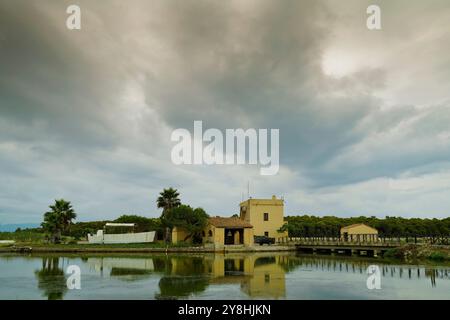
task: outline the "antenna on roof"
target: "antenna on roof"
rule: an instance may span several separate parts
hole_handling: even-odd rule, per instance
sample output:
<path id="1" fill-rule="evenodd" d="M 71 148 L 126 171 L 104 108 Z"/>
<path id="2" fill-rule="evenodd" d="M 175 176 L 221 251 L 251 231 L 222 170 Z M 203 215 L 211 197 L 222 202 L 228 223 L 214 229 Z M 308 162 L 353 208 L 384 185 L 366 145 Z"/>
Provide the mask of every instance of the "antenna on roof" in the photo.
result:
<path id="1" fill-rule="evenodd" d="M 249 197 L 250 199 L 250 181 L 248 181 L 247 186 L 248 199 Z"/>

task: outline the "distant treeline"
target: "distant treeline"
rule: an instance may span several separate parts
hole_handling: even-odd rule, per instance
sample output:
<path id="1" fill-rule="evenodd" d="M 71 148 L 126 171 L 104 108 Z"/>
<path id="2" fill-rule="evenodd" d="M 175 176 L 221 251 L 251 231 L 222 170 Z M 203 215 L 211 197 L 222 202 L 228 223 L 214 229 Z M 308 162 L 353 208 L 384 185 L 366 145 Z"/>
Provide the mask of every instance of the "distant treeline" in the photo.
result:
<path id="1" fill-rule="evenodd" d="M 428 219 L 412 218 L 408 219 L 399 217 L 387 217 L 383 219 L 372 217 L 362 217 L 343 218 L 332 216 L 319 217 L 306 215 L 300 216 L 288 216 L 284 219 L 288 222 L 285 227 L 290 237 L 338 238 L 340 235 L 340 229 L 345 226 L 358 223 L 363 223 L 375 228 L 378 230 L 380 238 L 401 238 L 407 241 L 417 241 L 418 238 L 425 238 L 432 243 L 437 243 L 448 244 L 450 237 L 450 218 L 440 219 Z M 94 234 L 99 230 L 103 228 L 107 222 L 130 223 L 136 223 L 135 232 L 157 231 L 157 239 L 163 239 L 164 229 L 159 218 L 151 218 L 135 215 L 123 215 L 114 220 L 83 222 L 73 223 L 70 227 L 63 235 L 79 239 L 85 239 L 88 233 Z M 43 228 L 34 228 L 36 229 L 16 230 L 17 239 L 25 238 L 30 240 L 34 233 L 43 233 Z M 8 233 L 0 233 L 0 238 L 9 239 Z"/>
<path id="2" fill-rule="evenodd" d="M 141 216 L 135 215 L 123 215 L 118 218 L 114 220 L 102 221 L 82 222 L 78 222 L 70 226 L 70 230 L 64 235 L 73 237 L 76 239 L 81 239 L 86 237 L 88 233 L 95 234 L 99 230 L 103 229 L 107 222 L 124 223 L 135 223 L 136 227 L 134 228 L 134 232 L 138 232 L 157 231 L 157 238 L 161 240 L 164 230 L 161 224 L 160 218 L 149 218 Z M 121 228 L 114 228 L 113 232 L 121 233 L 130 231 L 131 229 L 117 230 Z"/>
<path id="3" fill-rule="evenodd" d="M 102 230 L 107 222 L 123 223 L 135 223 L 136 225 L 133 232 L 138 232 L 157 231 L 157 239 L 162 239 L 164 230 L 161 224 L 160 218 L 151 218 L 135 215 L 123 215 L 114 220 L 93 221 L 87 222 L 78 222 L 71 224 L 69 228 L 61 234 L 66 237 L 71 237 L 77 240 L 86 239 L 88 233 L 95 234 L 98 230 Z M 33 241 L 39 239 L 43 239 L 45 232 L 43 228 L 35 228 L 23 229 L 19 228 L 14 232 L 14 236 L 9 232 L 4 232 L 0 233 L 0 240 L 5 239 L 12 239 L 20 241 Z M 130 232 L 129 228 L 122 230 L 119 228 L 114 228 L 114 230 L 107 230 L 116 233 Z"/>
<path id="4" fill-rule="evenodd" d="M 399 217 L 387 217 L 383 219 L 375 217 L 362 217 L 343 218 L 332 216 L 319 217 L 315 216 L 304 215 L 302 216 L 289 216 L 284 219 L 288 222 L 286 227 L 290 237 L 302 237 L 335 238 L 339 237 L 341 227 L 353 224 L 363 223 L 377 229 L 381 238 L 404 238 L 408 241 L 417 241 L 417 238 L 426 238 L 432 243 L 448 243 L 450 236 L 450 218 L 440 219 L 430 219 L 412 218 L 408 219 Z"/>

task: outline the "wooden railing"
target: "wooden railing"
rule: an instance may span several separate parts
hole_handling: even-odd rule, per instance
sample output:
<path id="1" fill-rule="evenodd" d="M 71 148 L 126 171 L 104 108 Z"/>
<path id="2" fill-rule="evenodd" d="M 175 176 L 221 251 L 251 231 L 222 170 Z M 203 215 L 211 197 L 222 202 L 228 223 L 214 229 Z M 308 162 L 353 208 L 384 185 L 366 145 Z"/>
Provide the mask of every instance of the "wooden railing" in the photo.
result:
<path id="1" fill-rule="evenodd" d="M 344 241 L 340 239 L 332 238 L 325 239 L 309 238 L 291 237 L 287 237 L 278 243 L 291 244 L 313 245 L 320 246 L 318 245 L 331 246 L 361 246 L 365 245 L 376 246 L 398 246 L 402 244 L 402 242 L 400 242 L 396 239 L 391 239 L 387 240 L 383 239 L 362 241 Z"/>

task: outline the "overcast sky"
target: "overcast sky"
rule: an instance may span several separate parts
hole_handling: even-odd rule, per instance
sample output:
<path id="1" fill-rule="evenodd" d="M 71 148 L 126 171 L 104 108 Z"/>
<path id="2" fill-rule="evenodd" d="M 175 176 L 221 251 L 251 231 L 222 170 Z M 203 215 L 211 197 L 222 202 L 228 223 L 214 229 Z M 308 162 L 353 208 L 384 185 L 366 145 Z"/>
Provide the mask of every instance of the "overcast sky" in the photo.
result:
<path id="1" fill-rule="evenodd" d="M 205 209 L 210 215 L 231 215 L 238 212 L 238 206 L 250 180 L 250 192 L 253 197 L 285 196 L 285 215 L 302 214 L 349 216 L 361 215 L 448 218 L 450 210 L 450 4 L 447 0 L 405 1 L 316 1 L 237 0 L 225 1 L 177 0 L 123 1 L 39 1 L 1 0 L 0 5 L 0 223 L 40 222 L 48 206 L 58 197 L 72 202 L 80 220 L 111 219 L 123 214 L 136 214 L 154 217 L 161 215 L 155 204 L 158 193 L 165 187 L 179 188 L 182 202 Z M 203 120 L 204 128 L 280 128 L 280 172 L 275 176 L 260 176 L 258 166 L 177 166 L 171 163 L 171 132 L 177 128 L 193 129 L 193 120 Z M 382 30 L 369 31 L 366 27 L 366 7 L 374 3 L 381 7 Z M 75 3 L 81 6 L 81 30 L 68 30 L 65 24 L 67 6 Z"/>

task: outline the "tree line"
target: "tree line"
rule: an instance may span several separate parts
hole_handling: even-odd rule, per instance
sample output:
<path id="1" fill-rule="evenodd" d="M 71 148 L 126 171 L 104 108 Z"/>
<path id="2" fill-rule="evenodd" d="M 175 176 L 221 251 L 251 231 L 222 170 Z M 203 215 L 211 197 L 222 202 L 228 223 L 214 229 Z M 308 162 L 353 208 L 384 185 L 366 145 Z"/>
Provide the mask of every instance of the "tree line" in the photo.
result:
<path id="1" fill-rule="evenodd" d="M 77 239 L 85 238 L 88 233 L 94 234 L 98 230 L 103 228 L 106 222 L 131 223 L 136 223 L 135 232 L 156 231 L 158 239 L 163 239 L 167 242 L 171 242 L 171 231 L 176 227 L 183 228 L 187 233 L 185 240 L 190 240 L 194 242 L 201 242 L 201 233 L 206 226 L 209 215 L 201 208 L 194 208 L 181 202 L 179 192 L 175 189 L 170 188 L 162 190 L 156 200 L 157 207 L 163 209 L 160 218 L 149 218 L 136 215 L 123 215 L 112 221 L 74 222 L 77 215 L 69 202 L 62 199 L 56 201 L 44 215 L 44 220 L 41 226 L 49 241 L 56 243 L 60 242 L 62 236 L 68 236 Z M 448 244 L 450 237 L 450 218 L 438 219 L 432 219 L 389 217 L 383 218 L 359 216 L 361 217 L 342 218 L 333 216 L 320 217 L 309 215 L 288 216 L 284 219 L 287 223 L 280 229 L 287 232 L 290 237 L 339 238 L 341 228 L 348 225 L 359 223 L 363 223 L 377 229 L 381 239 L 405 238 L 407 242 L 424 238 L 431 243 Z"/>
<path id="2" fill-rule="evenodd" d="M 343 218 L 332 216 L 327 216 L 321 217 L 309 215 L 304 215 L 300 216 L 289 216 L 285 218 L 287 223 L 283 229 L 288 231 L 289 237 L 339 238 L 340 234 L 340 229 L 345 226 L 359 223 L 363 223 L 378 230 L 380 239 L 397 239 L 404 238 L 407 242 L 412 241 L 417 242 L 418 238 L 424 238 L 431 243 L 439 243 L 448 244 L 450 237 L 450 218 L 438 219 L 409 218 L 395 217 L 378 218 L 373 216 L 369 217 L 360 216 L 360 217 Z"/>
<path id="3" fill-rule="evenodd" d="M 55 204 L 49 206 L 50 210 L 44 214 L 44 220 L 41 224 L 42 229 L 36 229 L 37 232 L 44 232 L 48 241 L 54 243 L 61 243 L 62 236 L 71 237 L 77 240 L 84 238 L 89 234 L 95 234 L 97 230 L 102 229 L 107 222 L 126 223 L 134 223 L 136 226 L 133 232 L 139 232 L 156 231 L 158 240 L 163 238 L 167 242 L 171 242 L 171 231 L 176 227 L 182 228 L 186 231 L 187 235 L 184 240 L 190 240 L 194 242 L 201 242 L 201 232 L 206 227 L 209 216 L 202 208 L 194 208 L 181 202 L 179 192 L 175 189 L 170 188 L 162 190 L 156 200 L 157 207 L 162 209 L 162 215 L 158 218 L 151 218 L 135 215 L 123 215 L 112 221 L 73 222 L 77 216 L 70 202 L 63 199 L 55 200 Z"/>

